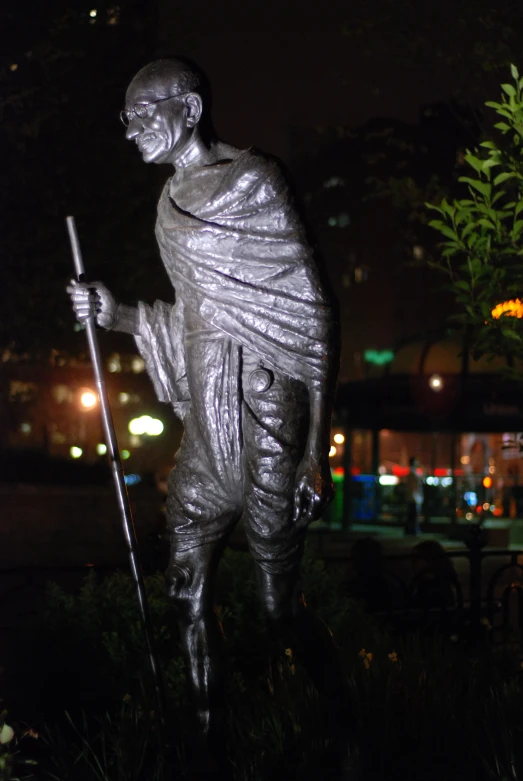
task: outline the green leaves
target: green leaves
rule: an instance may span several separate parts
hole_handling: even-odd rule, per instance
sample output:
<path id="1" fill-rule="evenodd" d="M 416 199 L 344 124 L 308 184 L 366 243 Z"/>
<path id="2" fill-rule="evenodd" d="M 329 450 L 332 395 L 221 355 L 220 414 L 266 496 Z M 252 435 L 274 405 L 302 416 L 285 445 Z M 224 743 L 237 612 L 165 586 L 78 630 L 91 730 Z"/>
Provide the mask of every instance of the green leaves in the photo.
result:
<path id="1" fill-rule="evenodd" d="M 458 180 L 467 187 L 469 197 L 455 200 L 450 203 L 444 200 L 439 204 L 427 204 L 427 208 L 437 212 L 439 217 L 429 222 L 429 226 L 439 232 L 441 239 L 441 257 L 434 264 L 450 276 L 450 287 L 462 312 L 461 321 L 475 336 L 477 351 L 493 355 L 502 354 L 519 356 L 523 339 L 523 321 L 516 317 L 504 316 L 498 321 L 491 314 L 495 305 L 523 294 L 523 184 L 523 81 L 516 66 L 512 65 L 510 70 L 514 83 L 501 84 L 502 95 L 499 102 L 489 101 L 485 104 L 503 119 L 493 126 L 502 134 L 498 139 L 485 139 L 476 150 L 467 150 L 464 160 L 470 170 Z M 496 167 L 496 176 L 490 174 Z"/>

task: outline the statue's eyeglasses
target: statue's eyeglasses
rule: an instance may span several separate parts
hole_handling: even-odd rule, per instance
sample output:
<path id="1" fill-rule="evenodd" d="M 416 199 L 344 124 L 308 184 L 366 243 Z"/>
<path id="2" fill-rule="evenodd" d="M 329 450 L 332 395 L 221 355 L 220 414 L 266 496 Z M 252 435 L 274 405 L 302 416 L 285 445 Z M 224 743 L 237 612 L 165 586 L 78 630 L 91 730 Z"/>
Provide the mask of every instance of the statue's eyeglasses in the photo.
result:
<path id="1" fill-rule="evenodd" d="M 185 92 L 177 93 L 168 97 L 147 103 L 137 104 L 129 110 L 122 110 L 119 115 L 121 120 L 125 127 L 128 127 L 133 118 L 136 117 L 140 119 L 144 119 L 151 116 L 152 112 L 152 107 L 157 104 L 189 93 Z"/>

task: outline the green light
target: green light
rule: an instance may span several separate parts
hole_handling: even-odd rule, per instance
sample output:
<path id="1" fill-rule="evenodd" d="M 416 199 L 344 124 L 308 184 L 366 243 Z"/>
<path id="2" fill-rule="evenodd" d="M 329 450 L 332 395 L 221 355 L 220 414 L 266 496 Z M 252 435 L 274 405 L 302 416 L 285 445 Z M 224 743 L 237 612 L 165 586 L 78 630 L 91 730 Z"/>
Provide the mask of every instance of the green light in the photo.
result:
<path id="1" fill-rule="evenodd" d="M 393 360 L 394 356 L 394 352 L 391 350 L 379 350 L 371 349 L 364 351 L 364 360 L 369 363 L 371 363 L 380 366 L 389 363 Z"/>
<path id="2" fill-rule="evenodd" d="M 123 460 L 127 460 L 130 456 L 131 455 L 129 451 L 125 449 L 124 448 L 121 452 L 121 457 Z"/>

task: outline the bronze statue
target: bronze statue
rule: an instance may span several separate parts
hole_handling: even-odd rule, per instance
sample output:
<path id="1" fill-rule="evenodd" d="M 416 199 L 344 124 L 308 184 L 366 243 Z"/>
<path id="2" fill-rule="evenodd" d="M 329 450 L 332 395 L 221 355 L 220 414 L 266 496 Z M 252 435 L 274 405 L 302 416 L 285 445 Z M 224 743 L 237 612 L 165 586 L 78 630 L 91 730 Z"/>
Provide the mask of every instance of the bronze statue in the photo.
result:
<path id="1" fill-rule="evenodd" d="M 174 304 L 160 301 L 135 308 L 118 303 L 101 282 L 85 285 L 74 282 L 68 287 L 78 319 L 83 320 L 94 306 L 99 326 L 133 334 L 159 399 L 171 405 L 184 424 L 184 436 L 170 476 L 167 506 L 171 551 L 167 577 L 169 594 L 176 609 L 195 696 L 205 763 L 211 769 L 223 762 L 225 714 L 223 636 L 212 602 L 217 565 L 231 530 L 241 517 L 256 569 L 260 595 L 271 630 L 294 646 L 317 686 L 335 722 L 345 710 L 338 657 L 328 629 L 306 607 L 299 585 L 299 571 L 307 525 L 318 516 L 333 492 L 328 458 L 332 401 L 338 368 L 337 324 L 301 220 L 278 161 L 255 149 L 239 150 L 216 139 L 209 114 L 210 92 L 206 78 L 196 66 L 182 59 L 163 59 L 147 65 L 134 77 L 126 93 L 126 108 L 121 113 L 128 140 L 135 141 L 145 162 L 173 165 L 174 173 L 167 181 L 159 202 L 156 233 L 162 259 L 177 296 Z"/>

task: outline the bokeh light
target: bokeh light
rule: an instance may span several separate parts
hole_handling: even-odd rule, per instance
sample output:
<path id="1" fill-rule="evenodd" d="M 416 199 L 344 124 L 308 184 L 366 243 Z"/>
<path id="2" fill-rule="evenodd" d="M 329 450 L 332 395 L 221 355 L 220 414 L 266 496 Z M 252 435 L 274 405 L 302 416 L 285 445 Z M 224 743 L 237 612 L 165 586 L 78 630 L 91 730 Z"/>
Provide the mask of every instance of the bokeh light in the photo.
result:
<path id="1" fill-rule="evenodd" d="M 97 395 L 93 391 L 87 390 L 82 392 L 80 399 L 81 405 L 86 409 L 92 409 L 97 403 Z"/>

